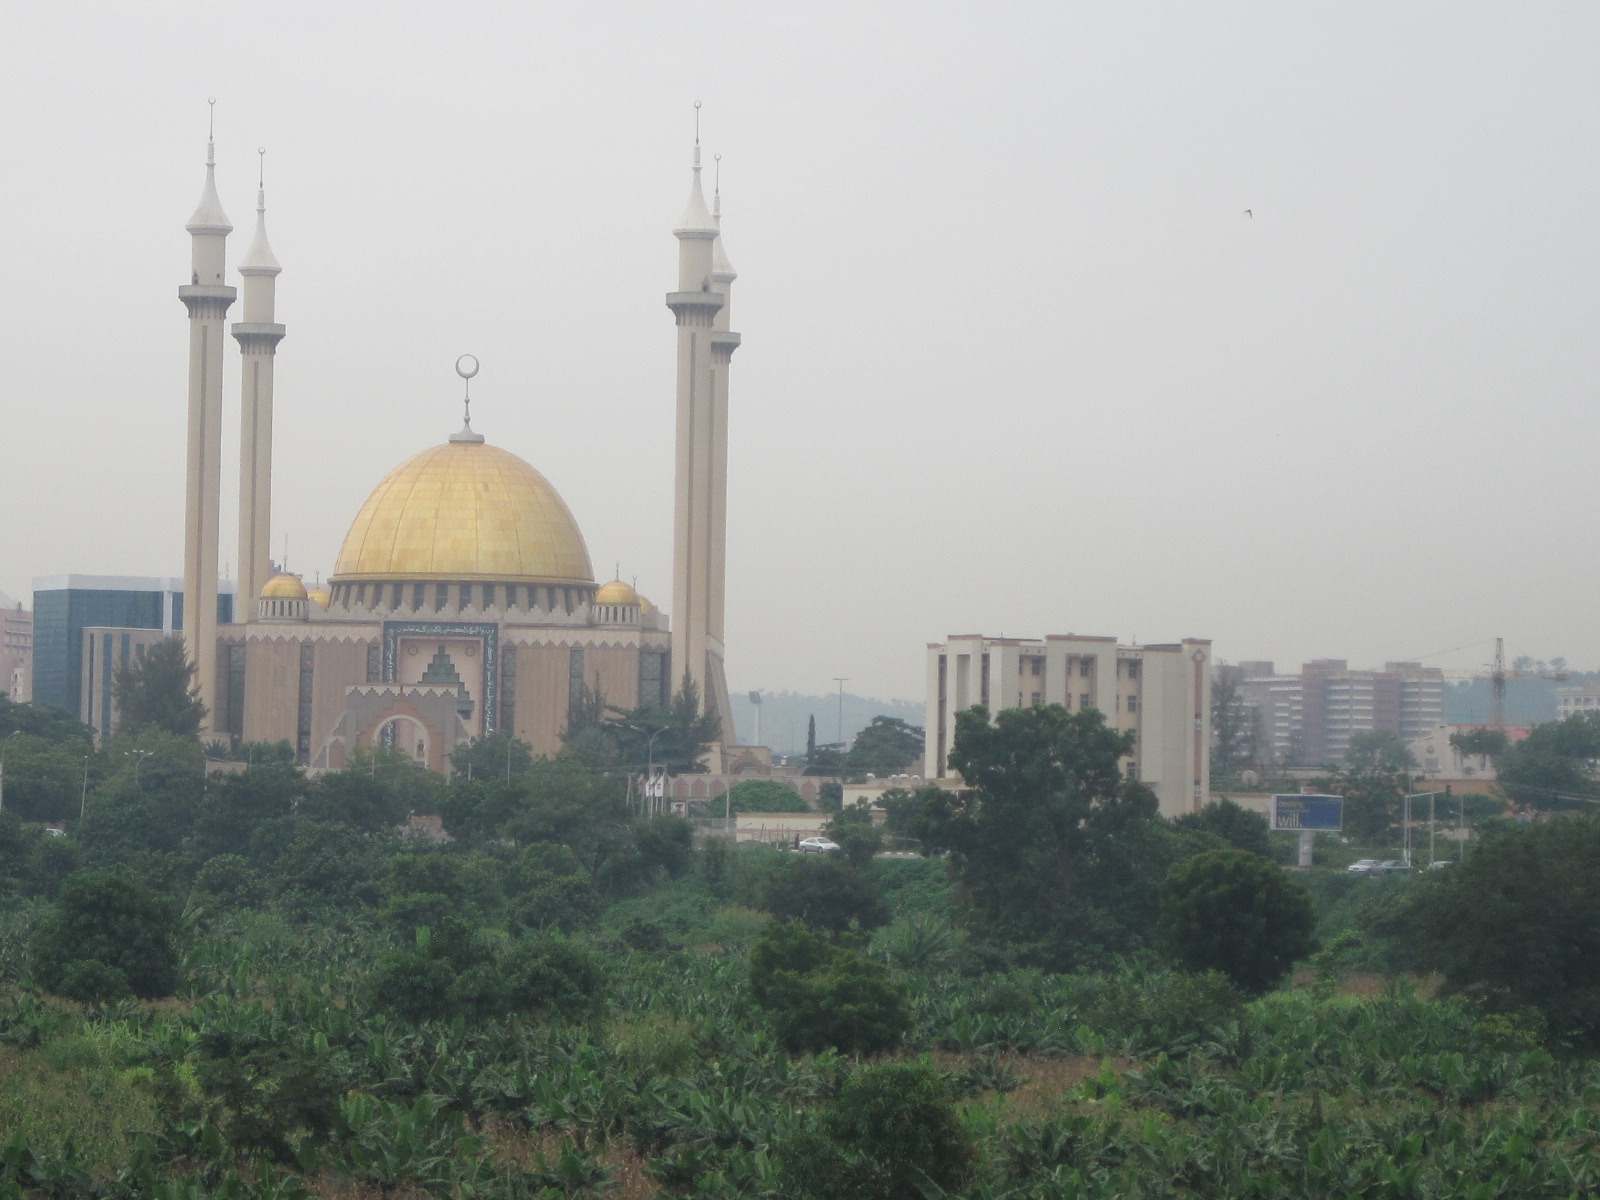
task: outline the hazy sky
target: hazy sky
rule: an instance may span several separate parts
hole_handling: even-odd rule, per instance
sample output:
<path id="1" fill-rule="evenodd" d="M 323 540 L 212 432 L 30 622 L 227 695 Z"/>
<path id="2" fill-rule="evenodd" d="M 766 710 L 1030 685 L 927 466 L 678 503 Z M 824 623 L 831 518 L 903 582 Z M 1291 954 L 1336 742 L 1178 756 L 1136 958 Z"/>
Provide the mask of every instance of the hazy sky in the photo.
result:
<path id="1" fill-rule="evenodd" d="M 577 516 L 601 580 L 616 562 L 654 600 L 669 601 L 674 330 L 668 310 L 697 98 L 708 152 L 722 151 L 726 244 L 737 269 L 730 478 L 729 679 L 734 688 L 781 688 L 921 697 L 924 643 L 951 633 L 1101 633 L 1150 642 L 1210 636 L 1223 659 L 1344 657 L 1361 666 L 1504 636 L 1513 653 L 1600 663 L 1595 513 L 1579 484 L 1593 477 L 1596 429 L 1600 8 L 1591 3 L 746 3 L 0 3 L 0 590 L 26 597 L 35 574 L 180 574 L 187 320 L 174 292 L 188 272 L 187 220 L 202 188 L 207 96 L 217 96 L 218 187 L 234 225 L 229 270 L 249 244 L 258 145 L 266 145 L 270 237 L 280 261 L 274 540 L 297 572 L 328 574 L 359 503 L 390 468 L 459 426 L 458 354 L 478 355 L 473 424 L 547 474 Z M 236 455 L 237 358 L 229 358 L 227 462 Z M 227 471 L 222 545 L 233 559 L 235 479 Z M 1445 666 L 1483 662 L 1482 647 L 1429 660 Z"/>

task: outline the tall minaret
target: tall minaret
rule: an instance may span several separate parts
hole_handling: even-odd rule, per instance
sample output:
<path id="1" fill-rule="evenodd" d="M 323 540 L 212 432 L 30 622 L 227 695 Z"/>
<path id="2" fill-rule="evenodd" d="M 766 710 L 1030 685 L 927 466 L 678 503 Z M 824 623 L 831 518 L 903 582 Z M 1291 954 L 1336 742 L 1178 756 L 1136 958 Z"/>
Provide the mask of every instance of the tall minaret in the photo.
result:
<path id="1" fill-rule="evenodd" d="M 209 711 L 202 732 L 212 729 L 217 718 L 217 613 L 223 361 L 226 313 L 237 293 L 224 283 L 226 236 L 233 230 L 221 207 L 215 186 L 214 119 L 208 141 L 205 185 L 199 205 L 185 227 L 193 240 L 191 282 L 179 288 L 179 297 L 189 311 L 190 323 L 183 634 L 190 658 L 196 666 L 199 695 Z"/>
<path id="2" fill-rule="evenodd" d="M 241 622 L 251 616 L 261 589 L 271 576 L 270 541 L 273 378 L 276 345 L 285 335 L 285 326 L 275 323 L 275 278 L 282 271 L 270 248 L 265 227 L 264 152 L 262 148 L 263 177 L 258 180 L 257 222 L 254 238 L 238 270 L 243 279 L 243 319 L 231 327 L 242 354 L 238 552 L 239 570 L 235 604 L 246 606 L 234 619 Z"/>
<path id="3" fill-rule="evenodd" d="M 672 670 L 675 689 L 687 676 L 699 689 L 702 705 L 722 713 L 727 707 L 725 683 L 722 678 L 720 629 L 713 630 L 713 612 L 721 612 L 721 538 L 715 497 L 723 469 L 718 462 L 717 446 L 726 444 L 720 435 L 715 379 L 714 345 L 716 317 L 726 300 L 713 281 L 717 227 L 702 194 L 699 136 L 696 131 L 691 190 L 687 207 L 674 233 L 680 244 L 678 289 L 665 297 L 677 324 L 676 437 L 674 525 L 674 575 L 672 621 Z M 733 741 L 731 718 L 724 716 L 723 742 Z"/>
<path id="4" fill-rule="evenodd" d="M 710 341 L 712 364 L 713 431 L 710 526 L 709 638 L 708 697 L 715 702 L 723 724 L 725 745 L 735 742 L 731 711 L 723 665 L 725 641 L 724 624 L 725 601 L 726 523 L 729 392 L 729 368 L 732 355 L 741 343 L 740 334 L 730 331 L 732 283 L 738 276 L 727 256 L 721 235 L 720 154 L 717 154 L 712 216 L 719 233 L 713 244 L 712 288 L 722 296 L 723 304 L 715 316 Z"/>

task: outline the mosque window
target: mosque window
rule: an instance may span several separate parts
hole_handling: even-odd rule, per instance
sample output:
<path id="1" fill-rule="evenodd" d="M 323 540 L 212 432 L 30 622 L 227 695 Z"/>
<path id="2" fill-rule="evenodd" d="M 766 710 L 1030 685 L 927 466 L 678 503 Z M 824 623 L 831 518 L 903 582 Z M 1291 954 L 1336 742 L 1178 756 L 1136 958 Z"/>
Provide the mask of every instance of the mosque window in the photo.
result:
<path id="1" fill-rule="evenodd" d="M 444 609 L 448 602 L 448 584 L 442 583 L 436 584 L 435 605 L 435 610 L 440 611 Z"/>
<path id="2" fill-rule="evenodd" d="M 227 732 L 236 735 L 242 735 L 245 691 L 245 646 L 241 644 L 230 644 L 227 648 L 227 672 L 228 688 L 226 706 Z"/>
<path id="3" fill-rule="evenodd" d="M 377 642 L 367 645 L 366 652 L 366 680 L 370 683 L 381 682 L 381 647 Z"/>
<path id="4" fill-rule="evenodd" d="M 639 663 L 639 702 L 641 706 L 652 705 L 665 707 L 669 699 L 665 694 L 663 684 L 666 674 L 664 668 L 665 654 L 647 651 L 640 654 Z"/>
<path id="5" fill-rule="evenodd" d="M 473 589 L 471 583 L 462 583 L 459 588 L 459 599 L 458 610 L 464 610 L 471 606 Z"/>
<path id="6" fill-rule="evenodd" d="M 569 717 L 580 709 L 586 698 L 585 675 L 585 652 L 583 646 L 573 646 L 570 651 L 569 670 L 569 694 L 568 701 Z"/>
<path id="7" fill-rule="evenodd" d="M 421 583 L 417 583 L 413 585 L 413 592 L 412 607 L 413 611 L 420 611 L 424 603 L 425 591 L 425 585 Z"/>
<path id="8" fill-rule="evenodd" d="M 300 651 L 296 751 L 297 761 L 302 765 L 309 765 L 311 752 L 311 725 L 314 673 L 314 645 L 310 642 L 301 644 Z"/>
<path id="9" fill-rule="evenodd" d="M 366 584 L 361 582 L 357 587 L 356 601 L 357 605 L 364 605 L 366 601 Z"/>
<path id="10" fill-rule="evenodd" d="M 495 603 L 496 585 L 492 583 L 486 583 L 483 587 L 483 598 L 482 603 L 484 608 L 489 608 L 493 607 Z"/>
<path id="11" fill-rule="evenodd" d="M 506 646 L 501 653 L 500 696 L 498 715 L 499 728 L 509 736 L 515 736 L 516 682 L 516 671 L 517 659 L 515 646 Z"/>

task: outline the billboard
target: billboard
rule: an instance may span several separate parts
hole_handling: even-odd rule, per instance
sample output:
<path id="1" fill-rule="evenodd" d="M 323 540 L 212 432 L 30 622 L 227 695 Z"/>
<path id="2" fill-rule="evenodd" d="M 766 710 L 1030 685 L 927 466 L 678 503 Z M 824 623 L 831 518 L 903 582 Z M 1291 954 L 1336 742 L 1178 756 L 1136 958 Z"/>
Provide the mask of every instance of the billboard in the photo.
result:
<path id="1" fill-rule="evenodd" d="M 1343 796 L 1334 795 L 1293 794 L 1277 794 L 1272 797 L 1270 827 L 1275 831 L 1335 832 L 1342 829 Z"/>

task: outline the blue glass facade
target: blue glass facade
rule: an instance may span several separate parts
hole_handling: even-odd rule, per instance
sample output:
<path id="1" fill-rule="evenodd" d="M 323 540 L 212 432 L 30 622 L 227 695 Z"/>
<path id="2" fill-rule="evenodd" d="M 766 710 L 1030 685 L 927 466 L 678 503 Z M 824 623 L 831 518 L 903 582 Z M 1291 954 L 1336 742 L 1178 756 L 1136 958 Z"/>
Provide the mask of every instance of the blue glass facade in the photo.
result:
<path id="1" fill-rule="evenodd" d="M 34 591 L 34 674 L 33 697 L 35 702 L 49 704 L 80 715 L 82 700 L 82 645 L 85 627 L 163 629 L 163 609 L 169 593 L 159 590 L 68 587 Z M 218 599 L 218 620 L 224 623 L 232 622 L 233 595 L 221 594 Z M 172 629 L 182 628 L 182 593 L 172 593 Z"/>

